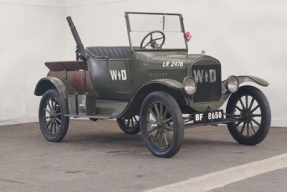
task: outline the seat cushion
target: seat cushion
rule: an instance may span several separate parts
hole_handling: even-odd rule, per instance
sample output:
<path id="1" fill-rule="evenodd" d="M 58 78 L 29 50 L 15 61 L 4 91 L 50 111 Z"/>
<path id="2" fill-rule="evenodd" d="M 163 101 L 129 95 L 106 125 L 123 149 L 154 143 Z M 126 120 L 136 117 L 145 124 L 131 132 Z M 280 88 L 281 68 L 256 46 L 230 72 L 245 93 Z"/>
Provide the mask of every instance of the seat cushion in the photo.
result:
<path id="1" fill-rule="evenodd" d="M 88 47 L 87 46 L 86 51 L 88 55 L 88 56 L 93 57 L 102 57 L 104 56 L 110 59 L 125 59 L 130 58 L 131 52 L 131 51 L 130 47 L 126 46 L 122 46 L 124 47 Z"/>

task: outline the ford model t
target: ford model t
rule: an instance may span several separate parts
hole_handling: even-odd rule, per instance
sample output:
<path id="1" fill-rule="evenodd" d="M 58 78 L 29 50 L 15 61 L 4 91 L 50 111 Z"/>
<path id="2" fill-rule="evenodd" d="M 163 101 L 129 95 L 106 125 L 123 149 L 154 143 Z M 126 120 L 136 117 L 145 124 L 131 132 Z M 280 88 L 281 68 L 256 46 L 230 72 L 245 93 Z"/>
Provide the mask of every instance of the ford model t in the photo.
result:
<path id="1" fill-rule="evenodd" d="M 47 76 L 41 79 L 36 86 L 35 95 L 42 96 L 39 109 L 39 121 L 41 130 L 44 136 L 48 141 L 55 142 L 61 141 L 67 133 L 70 117 L 88 118 L 92 120 L 105 119 L 116 119 L 120 128 L 127 134 L 136 134 L 140 132 L 145 143 L 150 152 L 156 156 L 163 157 L 170 157 L 176 154 L 181 147 L 185 128 L 196 126 L 226 124 L 233 138 L 239 143 L 249 145 L 255 145 L 261 142 L 266 136 L 270 127 L 271 113 L 267 99 L 260 90 L 252 86 L 239 86 L 245 82 L 249 82 L 268 87 L 268 82 L 260 78 L 252 76 L 229 76 L 226 80 L 222 79 L 220 61 L 210 56 L 204 54 L 188 54 L 188 48 L 187 43 L 190 37 L 189 33 L 185 33 L 182 14 L 154 13 L 144 13 L 126 12 L 125 16 L 129 42 L 130 46 L 107 47 L 103 46 L 88 47 L 84 48 L 76 29 L 70 17 L 66 17 L 77 45 L 75 61 L 46 62 L 45 64 L 50 71 Z M 219 108 L 227 101 L 226 111 Z"/>

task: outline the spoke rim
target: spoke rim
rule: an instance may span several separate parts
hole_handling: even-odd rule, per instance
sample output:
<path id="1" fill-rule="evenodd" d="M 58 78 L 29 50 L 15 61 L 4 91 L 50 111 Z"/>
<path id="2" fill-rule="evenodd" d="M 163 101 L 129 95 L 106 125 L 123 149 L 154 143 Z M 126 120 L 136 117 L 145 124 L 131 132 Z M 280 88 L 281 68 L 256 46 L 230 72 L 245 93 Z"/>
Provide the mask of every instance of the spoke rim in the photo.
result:
<path id="1" fill-rule="evenodd" d="M 173 141 L 173 137 L 174 133 L 173 123 L 170 111 L 165 104 L 159 101 L 154 101 L 156 102 L 151 103 L 147 111 L 147 135 L 153 146 L 159 149 L 165 149 L 169 147 Z"/>
<path id="2" fill-rule="evenodd" d="M 127 131 L 131 131 L 135 130 L 138 126 L 139 122 L 139 116 L 137 115 L 130 117 L 122 117 L 121 120 Z"/>
<path id="3" fill-rule="evenodd" d="M 262 116 L 262 112 L 260 104 L 254 96 L 247 94 L 246 94 L 239 97 L 233 108 L 233 112 L 232 117 L 237 121 L 233 123 L 233 127 L 242 137 L 249 138 L 253 137 L 260 130 L 261 126 Z"/>
<path id="4" fill-rule="evenodd" d="M 63 120 L 63 116 L 60 104 L 56 98 L 52 96 L 46 99 L 48 100 L 45 101 L 42 114 L 43 114 L 42 116 L 46 130 L 47 131 L 49 135 L 54 136 L 58 134 L 61 129 Z"/>

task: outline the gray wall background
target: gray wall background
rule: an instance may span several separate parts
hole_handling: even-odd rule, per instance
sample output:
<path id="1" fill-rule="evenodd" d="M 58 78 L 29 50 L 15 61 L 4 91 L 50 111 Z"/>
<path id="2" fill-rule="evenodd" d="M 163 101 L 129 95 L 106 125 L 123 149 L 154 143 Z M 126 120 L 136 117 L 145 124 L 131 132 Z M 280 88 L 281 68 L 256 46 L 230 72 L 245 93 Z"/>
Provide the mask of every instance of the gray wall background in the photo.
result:
<path id="1" fill-rule="evenodd" d="M 287 127 L 287 113 L 285 109 L 287 94 L 286 64 L 285 57 L 287 50 L 287 1 L 281 0 L 244 0 L 240 1 L 220 0 L 99 0 L 14 0 L 0 0 L 0 21 L 1 25 L 0 36 L 0 51 L 1 65 L 0 76 L 1 80 L 0 89 L 0 124 L 7 124 L 37 121 L 37 113 L 40 98 L 33 95 L 35 85 L 40 78 L 46 76 L 48 70 L 44 65 L 44 61 L 75 60 L 74 50 L 75 44 L 65 19 L 66 16 L 72 16 L 75 24 L 85 46 L 107 46 L 128 45 L 128 41 L 124 16 L 124 11 L 163 12 L 183 13 L 186 32 L 190 31 L 192 38 L 189 43 L 189 53 L 199 53 L 205 49 L 207 54 L 221 60 L 223 70 L 222 79 L 226 78 L 230 75 L 251 75 L 261 77 L 269 82 L 270 86 L 266 88 L 260 87 L 269 100 L 272 112 L 272 126 L 282 126 Z"/>

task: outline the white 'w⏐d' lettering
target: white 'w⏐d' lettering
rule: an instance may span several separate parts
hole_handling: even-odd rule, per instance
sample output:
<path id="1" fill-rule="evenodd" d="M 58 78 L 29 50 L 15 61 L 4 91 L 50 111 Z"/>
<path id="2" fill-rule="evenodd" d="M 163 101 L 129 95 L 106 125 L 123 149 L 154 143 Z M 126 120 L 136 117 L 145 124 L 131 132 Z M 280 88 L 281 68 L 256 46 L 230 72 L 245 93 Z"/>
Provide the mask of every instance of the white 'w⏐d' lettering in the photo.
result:
<path id="1" fill-rule="evenodd" d="M 110 70 L 110 72 L 112 80 L 117 80 L 117 70 Z"/>
<path id="2" fill-rule="evenodd" d="M 122 80 L 127 80 L 126 71 L 127 70 L 121 70 L 121 74 Z"/>
<path id="3" fill-rule="evenodd" d="M 127 75 L 126 70 L 110 70 L 111 79 L 114 80 L 127 80 Z"/>
<path id="4" fill-rule="evenodd" d="M 204 79 L 205 81 L 203 82 L 209 82 L 211 83 L 216 82 L 216 71 L 215 69 L 211 69 L 207 71 L 201 70 L 193 70 L 193 74 L 195 79 L 197 83 L 202 83 Z"/>
<path id="5" fill-rule="evenodd" d="M 214 69 L 210 69 L 209 72 L 210 78 L 210 82 L 216 82 L 216 70 Z"/>
<path id="6" fill-rule="evenodd" d="M 194 70 L 193 73 L 194 73 L 194 77 L 197 83 L 200 82 L 198 83 L 202 83 L 203 75 L 203 70 Z"/>

